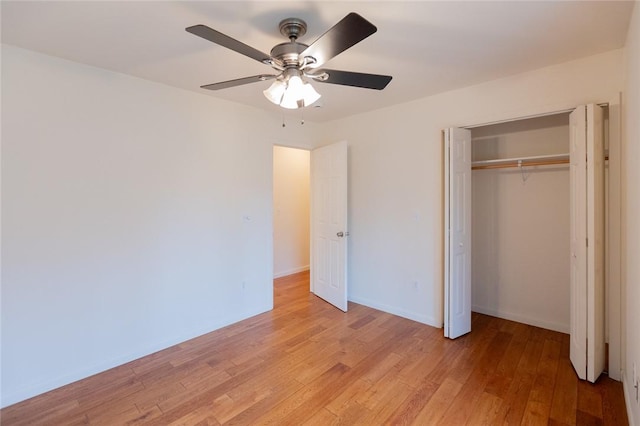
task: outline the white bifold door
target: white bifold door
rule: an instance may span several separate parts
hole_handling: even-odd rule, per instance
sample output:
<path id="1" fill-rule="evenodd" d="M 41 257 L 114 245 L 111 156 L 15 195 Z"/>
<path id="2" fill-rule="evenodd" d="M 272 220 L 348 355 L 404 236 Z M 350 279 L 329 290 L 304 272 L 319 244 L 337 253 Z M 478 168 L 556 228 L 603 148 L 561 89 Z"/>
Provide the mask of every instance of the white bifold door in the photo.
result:
<path id="1" fill-rule="evenodd" d="M 599 106 L 591 104 L 577 107 L 570 115 L 570 254 L 570 358 L 579 378 L 595 382 L 604 369 L 605 358 L 604 313 L 604 173 L 603 112 Z M 444 218 L 445 224 L 444 253 L 444 337 L 455 338 L 471 331 L 471 135 L 468 129 L 449 128 L 445 130 L 444 151 Z"/>
<path id="2" fill-rule="evenodd" d="M 445 280 L 444 295 L 444 336 L 453 339 L 471 331 L 471 149 L 471 133 L 469 129 L 450 128 L 444 130 L 444 170 L 445 186 L 444 190 L 445 204 L 444 218 L 445 222 L 445 255 L 444 276 Z"/>
<path id="3" fill-rule="evenodd" d="M 347 154 L 347 142 L 340 142 L 311 151 L 311 290 L 315 294 L 343 311 L 347 311 Z"/>
<path id="4" fill-rule="evenodd" d="M 604 166 L 603 115 L 601 107 L 591 104 L 575 108 L 570 117 L 570 204 L 571 224 L 570 239 L 571 254 L 570 293 L 570 359 L 579 378 L 595 382 L 604 369 L 605 360 L 604 311 Z"/>

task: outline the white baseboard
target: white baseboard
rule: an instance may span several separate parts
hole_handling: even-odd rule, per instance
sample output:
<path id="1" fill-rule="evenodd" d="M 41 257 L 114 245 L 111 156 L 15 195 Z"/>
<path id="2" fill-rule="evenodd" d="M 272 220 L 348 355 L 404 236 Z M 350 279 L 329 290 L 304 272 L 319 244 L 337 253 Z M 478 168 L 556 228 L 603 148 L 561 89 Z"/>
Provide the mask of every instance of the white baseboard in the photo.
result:
<path id="1" fill-rule="evenodd" d="M 274 273 L 274 279 L 290 275 L 301 272 L 307 271 L 310 269 L 310 265 L 305 265 L 307 266 L 304 266 L 293 268 L 287 270 Z"/>
<path id="2" fill-rule="evenodd" d="M 535 318 L 531 318 L 517 314 L 489 309 L 480 306 L 472 305 L 472 311 L 483 314 L 518 322 L 567 334 L 570 332 L 568 325 L 543 320 Z"/>
<path id="3" fill-rule="evenodd" d="M 414 313 L 416 312 L 410 312 L 396 307 L 357 297 L 350 297 L 349 301 L 360 304 L 385 312 L 405 318 L 415 321 L 437 328 L 442 328 L 443 324 L 440 321 L 425 315 Z"/>

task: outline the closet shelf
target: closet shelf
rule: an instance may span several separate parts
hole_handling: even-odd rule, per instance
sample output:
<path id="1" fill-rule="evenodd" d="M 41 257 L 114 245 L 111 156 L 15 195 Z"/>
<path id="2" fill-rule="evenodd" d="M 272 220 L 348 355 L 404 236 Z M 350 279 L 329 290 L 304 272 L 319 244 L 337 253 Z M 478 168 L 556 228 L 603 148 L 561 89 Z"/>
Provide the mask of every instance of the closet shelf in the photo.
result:
<path id="1" fill-rule="evenodd" d="M 502 168 L 526 166 L 537 166 L 563 164 L 569 164 L 569 153 L 565 154 L 559 154 L 510 158 L 499 159 L 472 161 L 472 170 L 483 169 Z"/>

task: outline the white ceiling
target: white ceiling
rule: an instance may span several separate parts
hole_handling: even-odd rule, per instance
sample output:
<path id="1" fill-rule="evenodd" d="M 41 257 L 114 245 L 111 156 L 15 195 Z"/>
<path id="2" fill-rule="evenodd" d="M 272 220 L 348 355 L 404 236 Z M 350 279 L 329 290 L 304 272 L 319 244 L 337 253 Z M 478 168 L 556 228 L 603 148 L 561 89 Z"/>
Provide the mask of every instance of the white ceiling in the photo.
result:
<path id="1" fill-rule="evenodd" d="M 380 91 L 317 83 L 313 84 L 322 95 L 322 107 L 305 109 L 305 119 L 318 122 L 335 119 L 522 72 L 623 47 L 634 1 L 511 1 L 507 2 L 407 1 L 306 1 L 265 2 L 261 1 L 189 1 L 167 2 L 145 1 L 1 1 L 2 42 L 70 60 L 273 111 L 278 108 L 267 101 L 261 93 L 270 83 L 263 82 L 217 91 L 200 90 L 200 85 L 271 72 L 269 67 L 188 33 L 184 28 L 202 23 L 267 53 L 276 44 L 286 41 L 279 33 L 278 22 L 287 17 L 303 18 L 308 24 L 308 33 L 299 40 L 308 45 L 351 11 L 357 12 L 378 27 L 378 32 L 328 62 L 326 68 L 390 75 L 394 78 L 386 89 Z"/>

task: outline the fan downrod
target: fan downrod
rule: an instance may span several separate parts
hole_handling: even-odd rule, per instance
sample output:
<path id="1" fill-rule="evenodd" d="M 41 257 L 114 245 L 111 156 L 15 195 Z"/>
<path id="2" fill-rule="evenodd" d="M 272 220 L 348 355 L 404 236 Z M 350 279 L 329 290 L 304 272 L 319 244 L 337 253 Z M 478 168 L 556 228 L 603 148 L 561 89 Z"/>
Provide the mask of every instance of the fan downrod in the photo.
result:
<path id="1" fill-rule="evenodd" d="M 293 41 L 300 37 L 304 36 L 307 30 L 307 26 L 306 22 L 301 19 L 297 18 L 286 18 L 279 23 L 279 29 L 281 34 L 286 37 Z"/>

